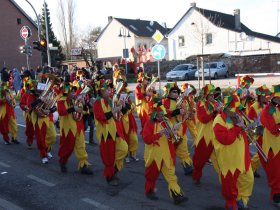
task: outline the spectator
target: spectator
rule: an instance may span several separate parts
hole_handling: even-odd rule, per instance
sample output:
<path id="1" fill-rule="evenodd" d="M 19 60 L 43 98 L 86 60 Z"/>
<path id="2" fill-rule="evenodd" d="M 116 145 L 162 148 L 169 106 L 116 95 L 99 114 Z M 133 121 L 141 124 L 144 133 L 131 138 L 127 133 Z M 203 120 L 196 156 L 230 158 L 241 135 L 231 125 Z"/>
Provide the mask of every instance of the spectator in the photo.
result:
<path id="1" fill-rule="evenodd" d="M 21 88 L 21 86 L 22 80 L 21 82 L 21 78 L 20 74 L 21 75 L 19 70 L 15 68 L 14 68 L 12 73 L 13 75 L 13 86 L 16 93 L 16 96 Z"/>

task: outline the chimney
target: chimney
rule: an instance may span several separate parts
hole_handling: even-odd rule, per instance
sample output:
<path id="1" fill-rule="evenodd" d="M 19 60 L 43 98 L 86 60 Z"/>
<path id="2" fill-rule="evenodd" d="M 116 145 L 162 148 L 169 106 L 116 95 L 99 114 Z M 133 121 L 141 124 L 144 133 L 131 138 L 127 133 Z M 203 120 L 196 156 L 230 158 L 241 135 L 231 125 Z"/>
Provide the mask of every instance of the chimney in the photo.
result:
<path id="1" fill-rule="evenodd" d="M 195 2 L 191 2 L 190 5 L 192 7 L 196 7 L 196 3 Z"/>
<path id="2" fill-rule="evenodd" d="M 235 29 L 240 30 L 241 30 L 240 14 L 240 9 L 235 9 L 234 11 L 235 25 Z"/>
<path id="3" fill-rule="evenodd" d="M 113 20 L 113 16 L 108 16 L 108 23 L 109 23 Z"/>

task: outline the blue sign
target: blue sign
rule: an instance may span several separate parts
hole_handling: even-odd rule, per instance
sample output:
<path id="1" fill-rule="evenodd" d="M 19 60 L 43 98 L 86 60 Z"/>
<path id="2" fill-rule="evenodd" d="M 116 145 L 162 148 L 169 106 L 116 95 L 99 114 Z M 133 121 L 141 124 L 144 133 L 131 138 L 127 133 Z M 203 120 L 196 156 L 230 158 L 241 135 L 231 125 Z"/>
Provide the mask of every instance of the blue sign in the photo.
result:
<path id="1" fill-rule="evenodd" d="M 155 45 L 152 49 L 152 57 L 157 60 L 160 60 L 164 58 L 165 57 L 166 51 L 163 45 Z"/>

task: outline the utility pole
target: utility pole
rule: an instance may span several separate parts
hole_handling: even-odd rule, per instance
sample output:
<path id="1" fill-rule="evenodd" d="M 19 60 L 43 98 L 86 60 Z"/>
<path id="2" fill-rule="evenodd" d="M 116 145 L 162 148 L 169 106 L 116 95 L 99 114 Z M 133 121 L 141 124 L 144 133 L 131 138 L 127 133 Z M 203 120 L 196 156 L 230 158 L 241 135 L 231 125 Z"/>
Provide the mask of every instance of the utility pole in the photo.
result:
<path id="1" fill-rule="evenodd" d="M 46 4 L 45 0 L 44 1 L 44 9 L 45 19 L 46 33 L 47 47 L 46 45 L 47 49 L 47 54 L 48 62 L 48 66 L 51 67 L 51 60 L 49 46 L 49 39 L 48 30 L 48 26 L 47 15 Z"/>

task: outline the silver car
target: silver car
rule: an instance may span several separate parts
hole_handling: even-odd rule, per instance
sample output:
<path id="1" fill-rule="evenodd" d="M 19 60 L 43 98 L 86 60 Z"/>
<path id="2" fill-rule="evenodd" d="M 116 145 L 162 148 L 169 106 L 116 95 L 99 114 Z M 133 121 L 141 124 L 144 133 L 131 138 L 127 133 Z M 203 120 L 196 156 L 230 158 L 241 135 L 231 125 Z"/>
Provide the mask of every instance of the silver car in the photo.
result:
<path id="1" fill-rule="evenodd" d="M 166 80 L 169 81 L 176 80 L 174 81 L 181 80 L 188 80 L 195 77 L 194 76 L 194 75 L 196 71 L 196 66 L 195 66 L 192 64 L 180 64 L 173 68 L 171 71 L 167 72 L 166 76 Z"/>
<path id="2" fill-rule="evenodd" d="M 212 79 L 218 79 L 220 77 L 225 77 L 225 78 L 229 77 L 228 67 L 226 65 L 223 61 L 218 61 L 220 62 L 214 62 L 206 63 L 204 66 L 204 77 L 210 78 L 209 77 L 209 73 Z M 202 77 L 202 69 L 199 69 L 199 70 L 195 72 L 195 77 L 198 78 L 198 73 L 199 71 L 199 76 Z"/>

